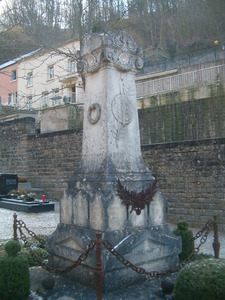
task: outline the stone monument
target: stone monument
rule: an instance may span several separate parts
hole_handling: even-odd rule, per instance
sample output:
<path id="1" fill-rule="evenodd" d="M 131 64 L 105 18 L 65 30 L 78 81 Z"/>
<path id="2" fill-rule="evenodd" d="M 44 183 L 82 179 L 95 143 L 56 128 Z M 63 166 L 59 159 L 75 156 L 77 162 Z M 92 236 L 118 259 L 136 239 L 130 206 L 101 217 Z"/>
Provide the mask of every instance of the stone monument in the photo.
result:
<path id="1" fill-rule="evenodd" d="M 79 71 L 85 76 L 85 93 L 82 159 L 80 165 L 68 183 L 68 188 L 65 192 L 60 204 L 60 222 L 56 230 L 47 240 L 47 247 L 50 254 L 49 264 L 54 267 L 63 268 L 70 265 L 84 251 L 91 240 L 95 238 L 96 231 L 100 230 L 103 234 L 103 238 L 109 241 L 118 252 L 135 265 L 142 267 L 149 271 L 159 271 L 175 267 L 181 247 L 180 240 L 170 231 L 166 222 L 166 203 L 162 194 L 155 190 L 155 179 L 143 161 L 141 153 L 135 82 L 135 72 L 143 67 L 142 53 L 132 38 L 125 32 L 110 32 L 110 33 L 86 35 L 81 50 L 81 59 L 78 65 Z M 104 281 L 104 289 L 107 291 L 144 280 L 143 276 L 138 274 L 123 265 L 111 254 L 104 249 L 103 258 L 105 276 Z M 72 271 L 69 275 L 85 285 L 94 285 L 93 269 L 95 268 L 95 252 L 91 253 L 83 264 Z"/>

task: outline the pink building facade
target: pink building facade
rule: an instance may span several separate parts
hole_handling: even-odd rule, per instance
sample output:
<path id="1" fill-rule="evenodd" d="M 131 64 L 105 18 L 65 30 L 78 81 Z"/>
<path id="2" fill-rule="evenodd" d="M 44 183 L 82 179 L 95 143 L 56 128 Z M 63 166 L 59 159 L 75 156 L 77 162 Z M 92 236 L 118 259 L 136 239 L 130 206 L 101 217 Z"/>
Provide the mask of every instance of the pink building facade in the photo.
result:
<path id="1" fill-rule="evenodd" d="M 18 63 L 14 61 L 12 61 L 4 64 L 0 65 L 0 104 L 2 105 L 17 106 L 17 86 L 18 78 L 17 80 L 18 67 Z"/>

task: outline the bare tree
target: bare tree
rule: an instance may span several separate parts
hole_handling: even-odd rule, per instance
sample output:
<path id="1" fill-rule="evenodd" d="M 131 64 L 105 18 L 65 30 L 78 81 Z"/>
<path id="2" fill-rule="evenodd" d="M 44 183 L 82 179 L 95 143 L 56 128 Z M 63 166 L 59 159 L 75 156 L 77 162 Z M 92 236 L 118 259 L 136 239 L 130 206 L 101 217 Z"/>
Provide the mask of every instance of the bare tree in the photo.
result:
<path id="1" fill-rule="evenodd" d="M 20 25 L 31 41 L 34 40 L 34 44 L 39 45 L 51 46 L 57 44 L 70 38 L 82 40 L 85 33 L 89 32 L 125 29 L 132 35 L 142 48 L 158 49 L 162 49 L 172 56 L 179 52 L 209 45 L 212 45 L 214 40 L 225 41 L 225 31 L 224 33 L 225 21 L 224 14 L 225 4 L 225 0 L 85 0 L 8 0 L 9 5 L 7 9 L 7 13 L 1 18 L 2 26 L 5 29 Z"/>

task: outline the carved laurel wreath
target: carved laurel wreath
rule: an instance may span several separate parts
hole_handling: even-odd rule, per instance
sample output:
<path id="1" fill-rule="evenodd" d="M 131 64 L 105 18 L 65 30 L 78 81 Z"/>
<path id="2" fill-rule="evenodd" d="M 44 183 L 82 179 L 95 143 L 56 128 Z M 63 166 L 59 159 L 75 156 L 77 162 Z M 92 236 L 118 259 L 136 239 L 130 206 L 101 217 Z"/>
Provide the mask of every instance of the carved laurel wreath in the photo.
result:
<path id="1" fill-rule="evenodd" d="M 99 121 L 101 114 L 101 107 L 98 103 L 94 103 L 89 107 L 87 116 L 89 121 L 91 124 L 95 124 Z M 95 111 L 96 111 L 96 115 L 93 119 L 92 115 L 92 112 Z"/>
<path id="2" fill-rule="evenodd" d="M 135 211 L 137 215 L 140 215 L 142 210 L 144 209 L 146 204 L 149 205 L 152 200 L 154 195 L 156 191 L 156 179 L 153 183 L 152 186 L 151 186 L 145 190 L 139 191 L 141 192 L 130 191 L 124 186 L 122 184 L 120 180 L 118 178 L 117 194 L 121 199 L 123 204 L 127 206 L 128 209 L 131 206 L 130 214 L 133 211 Z"/>

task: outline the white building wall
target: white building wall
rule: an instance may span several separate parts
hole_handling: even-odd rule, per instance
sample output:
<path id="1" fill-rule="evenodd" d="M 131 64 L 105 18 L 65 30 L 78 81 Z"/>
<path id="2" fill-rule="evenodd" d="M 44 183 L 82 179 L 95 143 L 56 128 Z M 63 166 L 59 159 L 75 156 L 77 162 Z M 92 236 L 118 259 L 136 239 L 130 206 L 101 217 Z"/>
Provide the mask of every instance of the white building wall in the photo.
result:
<path id="1" fill-rule="evenodd" d="M 54 50 L 42 51 L 35 55 L 20 61 L 18 67 L 18 104 L 21 109 L 39 109 L 64 104 L 63 99 L 73 99 L 68 97 L 72 91 L 77 91 L 73 98 L 74 102 L 82 102 L 84 93 L 82 85 L 82 81 L 79 75 L 76 71 L 76 66 L 74 72 L 69 71 L 68 64 L 69 60 L 71 60 L 71 55 L 75 54 L 79 49 L 79 42 L 75 41 L 66 44 Z M 51 78 L 48 77 L 48 68 L 52 66 L 54 70 L 54 76 Z M 57 97 L 53 98 L 55 93 Z"/>

